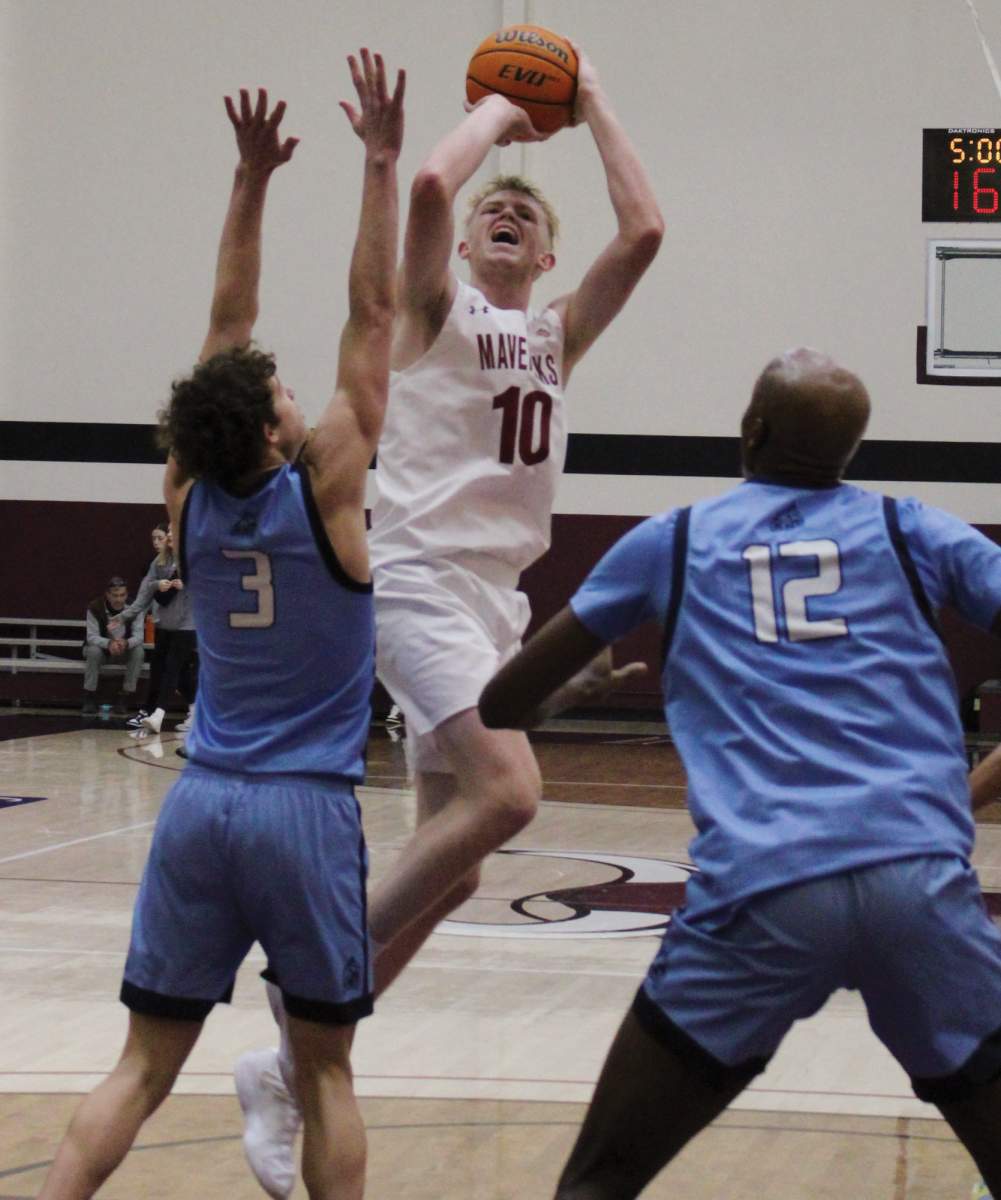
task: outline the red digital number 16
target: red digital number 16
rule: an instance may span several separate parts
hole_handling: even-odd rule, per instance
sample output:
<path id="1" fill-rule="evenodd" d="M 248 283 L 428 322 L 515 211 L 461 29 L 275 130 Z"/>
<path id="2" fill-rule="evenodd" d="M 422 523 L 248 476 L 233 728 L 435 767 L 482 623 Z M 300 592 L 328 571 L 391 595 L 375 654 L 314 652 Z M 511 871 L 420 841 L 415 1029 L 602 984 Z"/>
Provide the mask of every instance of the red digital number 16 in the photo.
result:
<path id="1" fill-rule="evenodd" d="M 535 465 L 548 458 L 550 449 L 550 428 L 553 402 L 551 396 L 539 390 L 529 392 L 521 400 L 519 387 L 513 386 L 493 399 L 493 408 L 503 411 L 499 452 L 499 463 L 513 465 L 516 440 L 519 456 L 525 465 Z M 538 445 L 533 448 L 536 414 L 540 408 Z"/>

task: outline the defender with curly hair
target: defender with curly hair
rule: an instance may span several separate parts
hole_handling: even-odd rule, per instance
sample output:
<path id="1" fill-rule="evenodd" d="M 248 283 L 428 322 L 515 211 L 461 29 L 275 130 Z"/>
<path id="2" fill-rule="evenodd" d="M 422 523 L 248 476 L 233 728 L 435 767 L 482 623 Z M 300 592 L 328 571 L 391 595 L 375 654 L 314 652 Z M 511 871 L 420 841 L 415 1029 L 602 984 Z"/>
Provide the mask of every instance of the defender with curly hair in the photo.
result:
<path id="1" fill-rule="evenodd" d="M 265 449 L 264 426 L 277 424 L 271 380 L 276 376 L 275 356 L 250 346 L 236 346 L 199 363 L 189 377 L 173 382 L 170 403 L 159 413 L 158 446 L 171 454 L 180 471 L 189 476 L 210 479 L 228 491 L 238 487 L 240 480 L 254 473 Z"/>
<path id="2" fill-rule="evenodd" d="M 362 49 L 360 64 L 348 58 L 361 110 L 342 104 L 365 149 L 362 213 L 350 271 L 348 320 L 342 336 L 335 393 L 312 435 L 270 356 L 250 346 L 257 313 L 264 200 L 271 173 L 291 158 L 297 139 L 279 140 L 284 101 L 268 115 L 267 93 L 226 102 L 241 154 L 221 242 L 209 331 L 196 369 L 176 384 L 161 420 L 161 435 L 170 449 L 164 491 L 201 642 L 201 688 L 187 748 L 189 764 L 164 800 L 138 897 L 121 996 L 130 1011 L 129 1034 L 119 1065 L 79 1107 L 40 1194 L 47 1200 L 89 1198 L 125 1156 L 142 1124 L 168 1094 L 214 1003 L 229 1001 L 237 969 L 256 939 L 266 949 L 292 1053 L 282 1072 L 305 1117 L 302 1174 L 312 1200 L 362 1200 L 366 1139 L 353 1093 L 349 1053 L 356 1021 L 371 1012 L 373 987 L 365 915 L 366 853 L 353 786 L 361 780 L 374 674 L 374 620 L 364 512 L 365 476 L 381 430 L 388 390 L 397 231 L 396 165 L 403 135 L 403 73 L 390 97 L 381 58 Z M 287 1196 L 295 1180 L 292 1159 L 261 1154 L 251 1126 L 245 1141 L 252 1167 L 271 1196 Z M 238 1078 L 240 1100 L 247 1108 L 261 1081 Z"/>

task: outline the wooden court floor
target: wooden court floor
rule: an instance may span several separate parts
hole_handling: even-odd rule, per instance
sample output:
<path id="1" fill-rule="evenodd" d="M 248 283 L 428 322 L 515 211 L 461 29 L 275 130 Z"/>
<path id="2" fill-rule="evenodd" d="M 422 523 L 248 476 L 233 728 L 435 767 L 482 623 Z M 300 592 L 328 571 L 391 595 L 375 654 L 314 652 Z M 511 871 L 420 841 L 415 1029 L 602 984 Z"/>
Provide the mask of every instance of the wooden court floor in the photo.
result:
<path id="1" fill-rule="evenodd" d="M 655 727 L 563 726 L 537 745 L 546 796 L 537 821 L 488 865 L 480 893 L 438 933 L 358 1032 L 355 1055 L 356 1083 L 369 1132 L 369 1196 L 384 1200 L 540 1198 L 551 1196 L 609 1042 L 656 947 L 663 899 L 678 890 L 692 828 L 684 810 L 684 775 L 674 750 Z M 126 1022 L 117 994 L 135 892 L 159 803 L 181 767 L 175 734 L 139 741 L 109 721 L 54 720 L 7 713 L 0 716 L 0 794 L 41 799 L 0 807 L 0 1187 L 0 1199 L 34 1196 L 74 1106 L 115 1062 Z M 795 1026 L 767 1072 L 646 1191 L 654 1198 L 860 1197 L 884 1200 L 967 1199 L 977 1172 L 935 1111 L 915 1100 L 903 1074 L 871 1034 L 857 996 L 839 992 L 817 1016 Z M 102 1197 L 262 1197 L 243 1160 L 240 1115 L 229 1073 L 238 1054 L 275 1041 L 258 973 L 264 960 L 256 947 L 238 977 L 233 1004 L 214 1011 L 172 1097 L 146 1126 L 121 1171 L 101 1190 Z M 381 735 L 370 743 L 368 784 L 360 793 L 375 878 L 413 828 L 400 743 Z M 985 890 L 1001 891 L 1001 827 L 990 821 L 979 832 L 976 859 Z M 582 895 L 607 919 L 602 933 L 575 932 Z M 627 866 L 651 869 L 623 885 Z"/>

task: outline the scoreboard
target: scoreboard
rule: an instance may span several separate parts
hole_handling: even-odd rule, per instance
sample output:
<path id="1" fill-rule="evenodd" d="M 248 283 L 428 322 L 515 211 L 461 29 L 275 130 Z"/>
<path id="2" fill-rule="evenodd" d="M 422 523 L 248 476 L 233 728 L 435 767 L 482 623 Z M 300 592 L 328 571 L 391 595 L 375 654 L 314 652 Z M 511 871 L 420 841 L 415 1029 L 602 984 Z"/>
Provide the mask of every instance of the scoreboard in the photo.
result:
<path id="1" fill-rule="evenodd" d="M 923 222 L 1001 222 L 1001 128 L 971 128 L 923 129 L 922 218 Z"/>

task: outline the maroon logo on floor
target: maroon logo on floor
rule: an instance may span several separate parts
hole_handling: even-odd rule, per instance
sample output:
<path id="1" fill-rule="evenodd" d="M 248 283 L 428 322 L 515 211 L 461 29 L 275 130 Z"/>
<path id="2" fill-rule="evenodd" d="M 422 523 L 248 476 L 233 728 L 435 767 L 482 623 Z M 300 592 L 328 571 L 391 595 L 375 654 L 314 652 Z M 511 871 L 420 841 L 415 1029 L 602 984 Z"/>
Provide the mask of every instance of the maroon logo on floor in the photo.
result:
<path id="1" fill-rule="evenodd" d="M 13 807 L 45 800 L 47 797 L 37 796 L 20 796 L 0 795 L 0 808 Z"/>
<path id="2" fill-rule="evenodd" d="M 439 925 L 437 932 L 465 936 L 540 938 L 606 937 L 631 937 L 655 935 L 665 928 L 672 912 L 684 903 L 685 883 L 695 868 L 689 863 L 602 852 L 543 850 L 500 850 L 503 855 L 565 860 L 613 868 L 619 876 L 605 882 L 550 889 L 511 898 L 507 909 L 522 919 L 499 922 L 468 922 L 449 920 Z"/>

